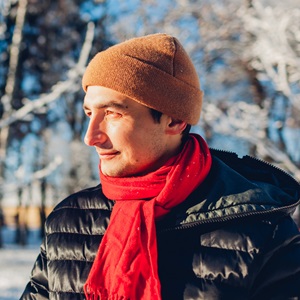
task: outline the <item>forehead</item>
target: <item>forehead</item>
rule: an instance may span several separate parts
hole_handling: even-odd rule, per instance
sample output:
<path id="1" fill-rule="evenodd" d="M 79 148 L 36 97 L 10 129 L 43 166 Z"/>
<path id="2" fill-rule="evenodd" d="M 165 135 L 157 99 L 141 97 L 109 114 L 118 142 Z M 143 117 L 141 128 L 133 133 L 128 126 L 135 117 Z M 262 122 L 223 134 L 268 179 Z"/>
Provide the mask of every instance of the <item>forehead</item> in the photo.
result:
<path id="1" fill-rule="evenodd" d="M 86 94 L 84 98 L 84 107 L 105 107 L 112 106 L 126 109 L 130 108 L 141 109 L 148 109 L 147 107 L 137 102 L 118 92 L 114 90 L 105 87 L 99 86 L 88 86 Z"/>

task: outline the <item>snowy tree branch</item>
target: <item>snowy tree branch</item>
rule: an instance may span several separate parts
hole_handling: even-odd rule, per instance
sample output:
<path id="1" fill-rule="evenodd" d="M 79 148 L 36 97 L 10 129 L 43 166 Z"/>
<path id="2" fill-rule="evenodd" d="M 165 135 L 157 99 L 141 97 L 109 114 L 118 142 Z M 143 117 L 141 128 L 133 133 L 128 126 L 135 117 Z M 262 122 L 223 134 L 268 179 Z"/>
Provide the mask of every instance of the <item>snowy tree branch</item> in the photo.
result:
<path id="1" fill-rule="evenodd" d="M 300 10 L 296 9 L 287 11 L 269 7 L 264 7 L 259 1 L 252 1 L 253 8 L 247 12 L 242 8 L 240 14 L 245 24 L 245 28 L 251 35 L 255 39 L 248 51 L 245 52 L 245 56 L 249 61 L 251 66 L 255 69 L 261 72 L 265 72 L 275 86 L 276 90 L 282 92 L 291 102 L 295 108 L 300 109 L 300 102 L 299 91 L 292 91 L 291 85 L 300 80 L 300 62 L 299 53 L 300 39 L 299 41 L 300 27 L 294 24 L 299 23 L 299 18 Z"/>
<path id="2" fill-rule="evenodd" d="M 7 192 L 11 192 L 16 191 L 17 187 L 18 188 L 26 187 L 29 183 L 35 182 L 34 181 L 42 179 L 52 174 L 63 162 L 63 161 L 62 157 L 58 156 L 56 156 L 53 161 L 49 163 L 46 167 L 35 172 L 28 177 L 28 174 L 25 174 L 22 166 L 15 172 L 16 178 L 20 179 L 19 180 L 17 184 L 13 184 L 6 186 L 6 190 Z"/>
<path id="3" fill-rule="evenodd" d="M 226 135 L 234 135 L 239 137 L 253 145 L 256 146 L 256 150 L 259 157 L 271 157 L 277 165 L 279 165 L 300 180 L 300 170 L 292 161 L 287 154 L 282 151 L 273 143 L 269 140 L 267 140 L 265 130 L 267 127 L 267 120 L 268 108 L 261 108 L 254 104 L 248 104 L 244 102 L 238 102 L 233 106 L 227 107 L 225 111 L 210 103 L 204 103 L 202 120 L 211 127 L 212 127 L 215 132 Z"/>
<path id="4" fill-rule="evenodd" d="M 30 113 L 58 99 L 60 95 L 70 89 L 74 89 L 75 84 L 78 80 L 78 76 L 82 74 L 86 65 L 90 52 L 92 45 L 93 38 L 94 34 L 94 23 L 88 23 L 86 37 L 82 49 L 78 62 L 75 67 L 68 71 L 68 75 L 69 79 L 65 81 L 59 82 L 53 86 L 51 93 L 46 95 L 42 95 L 39 99 L 32 101 L 27 100 L 25 105 L 21 108 L 13 113 L 9 116 L 5 118 L 0 121 L 0 129 L 4 127 L 8 126 L 18 120 L 20 120 Z M 81 86 L 78 83 L 76 89 L 79 90 Z"/>
<path id="5" fill-rule="evenodd" d="M 12 38 L 12 44 L 10 50 L 10 56 L 8 74 L 5 89 L 5 94 L 1 100 L 4 107 L 4 111 L 8 114 L 11 110 L 11 102 L 16 80 L 16 73 L 18 64 L 20 48 L 21 43 L 22 39 L 22 33 L 24 25 L 25 18 L 27 6 L 27 0 L 20 0 L 19 5 L 17 11 L 15 27 Z"/>

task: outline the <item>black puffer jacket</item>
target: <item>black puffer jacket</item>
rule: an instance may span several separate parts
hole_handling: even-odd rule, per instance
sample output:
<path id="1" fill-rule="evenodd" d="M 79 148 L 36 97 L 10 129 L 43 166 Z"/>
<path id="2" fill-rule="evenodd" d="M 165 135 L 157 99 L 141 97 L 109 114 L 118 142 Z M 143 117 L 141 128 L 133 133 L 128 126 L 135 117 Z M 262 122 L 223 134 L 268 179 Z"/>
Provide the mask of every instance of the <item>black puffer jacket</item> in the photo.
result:
<path id="1" fill-rule="evenodd" d="M 243 299 L 300 299 L 300 237 L 296 226 L 289 215 L 295 210 L 300 193 L 300 185 L 288 175 L 269 165 L 247 157 L 240 160 L 236 155 L 212 150 L 213 164 L 210 174 L 202 185 L 186 200 L 157 224 L 157 230 L 159 261 L 159 273 L 162 289 L 162 300 L 193 299 Z M 41 252 L 34 266 L 31 279 L 20 299 L 84 299 L 83 286 L 90 270 L 102 237 L 108 224 L 114 202 L 105 198 L 101 191 L 101 185 L 72 195 L 60 203 L 49 216 L 46 222 L 46 236 L 41 248 Z"/>

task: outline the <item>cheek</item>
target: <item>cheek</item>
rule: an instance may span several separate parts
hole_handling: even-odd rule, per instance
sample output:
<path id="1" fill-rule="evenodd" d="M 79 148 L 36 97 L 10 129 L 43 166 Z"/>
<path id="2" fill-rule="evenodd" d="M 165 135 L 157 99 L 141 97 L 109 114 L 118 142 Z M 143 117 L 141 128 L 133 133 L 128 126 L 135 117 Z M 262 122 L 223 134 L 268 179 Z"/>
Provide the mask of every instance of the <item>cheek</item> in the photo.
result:
<path id="1" fill-rule="evenodd" d="M 130 130 L 126 127 L 128 126 L 124 125 L 116 123 L 117 124 L 111 123 L 113 124 L 108 124 L 106 132 L 108 136 L 111 140 L 114 145 L 115 146 L 119 147 L 125 144 L 126 142 L 126 145 L 131 138 L 131 135 Z"/>
<path id="2" fill-rule="evenodd" d="M 161 128 L 157 123 L 153 126 L 149 126 L 148 121 L 142 122 L 143 121 L 132 124 L 122 124 L 122 126 L 109 126 L 109 134 L 115 147 L 122 151 L 124 155 L 126 155 L 127 159 L 133 162 L 139 162 L 147 160 L 148 161 L 157 157 L 161 155 L 162 150 L 164 146 L 164 136 Z"/>
<path id="3" fill-rule="evenodd" d="M 154 160 L 161 156 L 164 148 L 164 142 L 161 136 L 160 132 L 158 132 L 154 130 L 148 130 L 150 131 L 145 131 L 138 135 L 134 137 L 133 136 L 134 141 L 132 145 L 133 146 L 133 150 L 136 156 L 135 157 L 136 161 L 147 160 Z"/>
<path id="4" fill-rule="evenodd" d="M 138 130 L 133 130 L 127 126 L 112 126 L 114 127 L 110 127 L 109 134 L 108 134 L 112 142 L 114 148 L 119 151 L 123 154 L 123 158 L 125 158 L 128 160 L 132 161 L 137 158 L 137 156 L 140 150 L 139 150 L 141 146 L 139 145 L 143 144 L 143 140 L 141 140 L 142 135 L 139 134 Z"/>

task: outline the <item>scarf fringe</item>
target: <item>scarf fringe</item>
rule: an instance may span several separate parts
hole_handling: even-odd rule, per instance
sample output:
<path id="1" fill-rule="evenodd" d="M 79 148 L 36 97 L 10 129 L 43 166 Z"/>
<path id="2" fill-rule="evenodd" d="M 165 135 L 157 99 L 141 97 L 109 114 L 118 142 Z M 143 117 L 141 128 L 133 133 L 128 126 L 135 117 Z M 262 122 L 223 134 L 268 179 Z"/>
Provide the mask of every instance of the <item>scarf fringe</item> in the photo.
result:
<path id="1" fill-rule="evenodd" d="M 113 293 L 115 294 L 112 294 L 108 295 L 108 293 L 107 289 L 98 289 L 92 292 L 89 286 L 86 286 L 84 287 L 85 291 L 86 300 L 129 300 L 131 299 L 126 297 Z"/>

